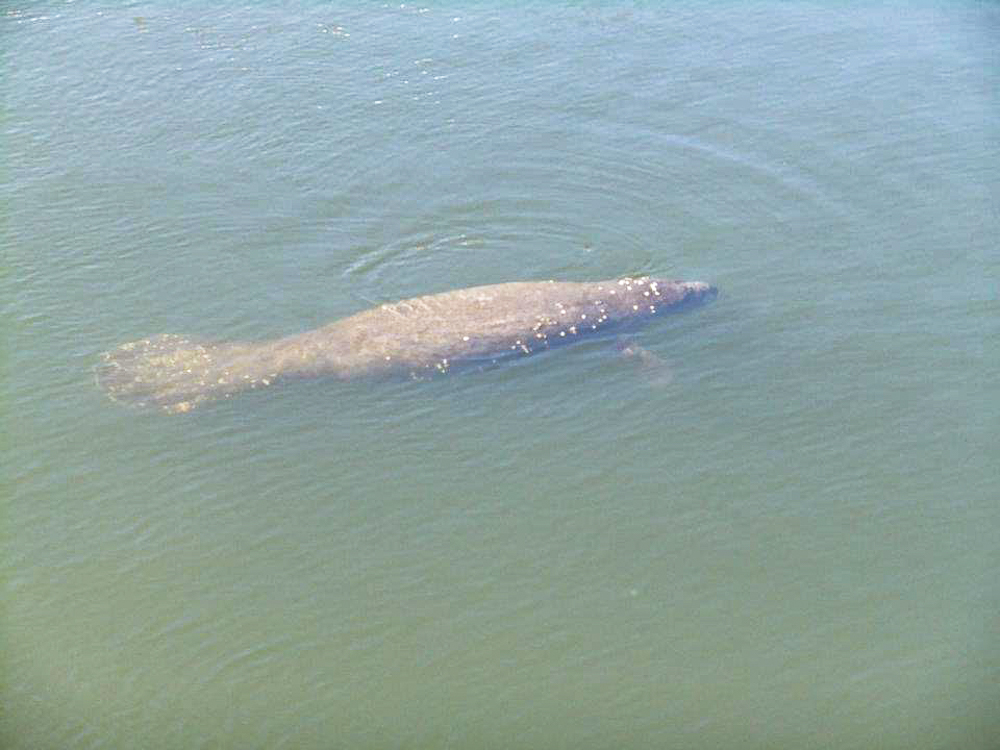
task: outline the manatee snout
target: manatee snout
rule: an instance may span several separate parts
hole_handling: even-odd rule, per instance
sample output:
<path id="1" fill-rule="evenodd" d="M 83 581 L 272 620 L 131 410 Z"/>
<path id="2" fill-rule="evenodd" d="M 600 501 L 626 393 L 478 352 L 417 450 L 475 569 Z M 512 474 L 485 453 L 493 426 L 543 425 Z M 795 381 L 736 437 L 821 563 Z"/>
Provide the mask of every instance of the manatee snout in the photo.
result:
<path id="1" fill-rule="evenodd" d="M 678 309 L 691 307 L 712 302 L 718 295 L 718 287 L 699 281 L 665 281 L 657 283 L 663 288 L 674 288 L 675 302 Z"/>
<path id="2" fill-rule="evenodd" d="M 695 281 L 691 282 L 683 282 L 682 286 L 685 288 L 685 294 L 684 301 L 688 303 L 708 303 L 715 299 L 718 295 L 718 288 L 704 282 Z"/>

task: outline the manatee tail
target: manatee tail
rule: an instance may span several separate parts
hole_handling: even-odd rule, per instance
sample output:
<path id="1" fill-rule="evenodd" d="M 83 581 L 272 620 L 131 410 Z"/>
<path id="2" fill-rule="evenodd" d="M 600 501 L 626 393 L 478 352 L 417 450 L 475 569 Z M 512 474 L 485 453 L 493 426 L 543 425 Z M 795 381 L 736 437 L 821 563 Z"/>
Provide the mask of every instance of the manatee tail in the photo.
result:
<path id="1" fill-rule="evenodd" d="M 273 378 L 237 374 L 236 369 L 248 373 L 245 363 L 250 346 L 245 344 L 216 344 L 200 343 L 177 335 L 166 334 L 124 344 L 102 355 L 102 360 L 95 368 L 96 382 L 114 401 L 138 407 L 158 407 L 170 413 L 188 412 L 203 401 L 228 396 L 237 391 L 261 385 L 269 385 Z M 242 361 L 244 367 L 237 368 Z"/>

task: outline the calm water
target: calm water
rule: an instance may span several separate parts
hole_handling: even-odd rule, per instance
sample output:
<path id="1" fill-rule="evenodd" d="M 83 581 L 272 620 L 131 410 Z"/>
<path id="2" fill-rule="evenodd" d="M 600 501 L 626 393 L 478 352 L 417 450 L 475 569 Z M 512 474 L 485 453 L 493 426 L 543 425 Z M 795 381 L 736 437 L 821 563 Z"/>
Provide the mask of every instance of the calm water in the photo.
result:
<path id="1" fill-rule="evenodd" d="M 2 744 L 3 748 L 994 748 L 1000 733 L 1000 252 L 1000 6 L 969 2 L 822 5 L 793 3 L 555 4 L 493 9 L 479 3 L 446 5 L 31 2 L 12 0 L 0 20 L 3 79 L 3 365 Z M 519 279 L 596 279 L 643 272 L 714 282 L 722 293 L 712 306 L 659 321 L 637 339 L 670 368 L 666 385 L 604 343 L 585 344 L 508 367 L 426 383 L 304 383 L 245 396 L 179 416 L 139 413 L 107 401 L 92 380 L 101 351 L 162 331 L 218 339 L 261 339 L 305 330 L 382 301 L 464 286 Z"/>

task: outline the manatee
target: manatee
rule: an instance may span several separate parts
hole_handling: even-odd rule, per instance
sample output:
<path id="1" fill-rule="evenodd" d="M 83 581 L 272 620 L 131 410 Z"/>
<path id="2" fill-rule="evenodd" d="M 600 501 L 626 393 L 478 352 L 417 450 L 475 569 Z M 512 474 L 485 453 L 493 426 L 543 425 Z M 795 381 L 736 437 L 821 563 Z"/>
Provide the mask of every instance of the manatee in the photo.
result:
<path id="1" fill-rule="evenodd" d="M 717 288 L 702 282 L 627 277 L 597 282 L 514 282 L 472 287 L 382 304 L 310 331 L 272 340 L 252 342 L 199 342 L 179 335 L 165 334 L 127 343 L 105 353 L 95 369 L 97 382 L 114 401 L 176 413 L 187 412 L 206 401 L 233 396 L 243 391 L 266 388 L 291 379 L 325 376 L 337 379 L 390 376 L 424 379 L 465 367 L 491 365 L 507 359 L 527 356 L 554 346 L 613 331 L 714 298 Z"/>

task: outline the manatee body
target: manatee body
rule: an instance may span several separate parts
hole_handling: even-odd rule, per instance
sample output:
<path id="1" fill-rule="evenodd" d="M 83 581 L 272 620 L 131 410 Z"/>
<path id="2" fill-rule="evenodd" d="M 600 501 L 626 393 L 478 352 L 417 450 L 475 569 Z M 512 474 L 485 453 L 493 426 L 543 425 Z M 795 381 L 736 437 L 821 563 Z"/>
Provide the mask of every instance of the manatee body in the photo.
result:
<path id="1" fill-rule="evenodd" d="M 487 364 L 511 357 L 520 357 L 715 298 L 716 288 L 701 282 L 668 281 L 642 277 L 593 282 L 515 282 L 467 288 L 379 305 L 319 328 L 275 340 L 256 342 L 203 343 L 168 334 L 125 344 L 103 355 L 96 369 L 97 381 L 115 401 L 144 406 L 154 406 L 173 413 L 188 411 L 204 401 L 228 397 L 245 390 L 263 388 L 290 378 L 326 376 L 343 379 L 394 374 L 420 378 L 475 364 Z"/>

